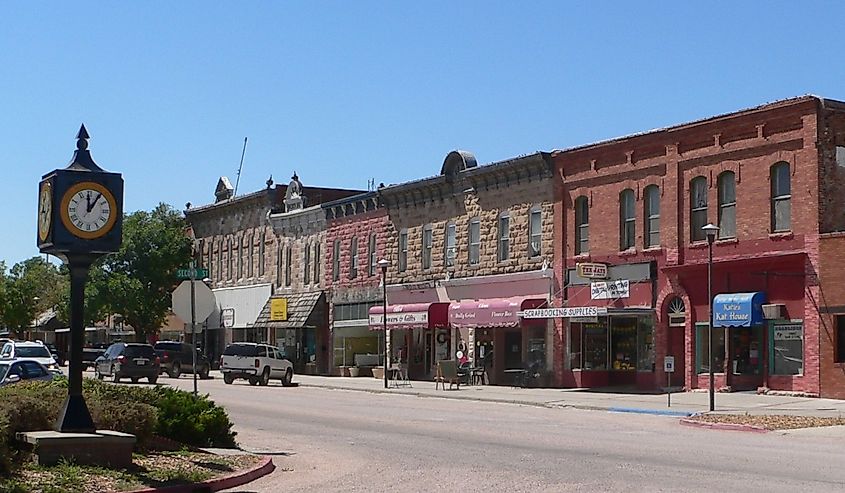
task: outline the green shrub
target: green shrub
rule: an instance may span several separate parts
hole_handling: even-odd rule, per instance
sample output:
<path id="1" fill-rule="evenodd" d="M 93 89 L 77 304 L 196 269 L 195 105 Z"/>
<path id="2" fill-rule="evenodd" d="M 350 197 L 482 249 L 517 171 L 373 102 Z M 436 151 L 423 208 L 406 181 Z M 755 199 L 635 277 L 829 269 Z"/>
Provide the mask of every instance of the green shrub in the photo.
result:
<path id="1" fill-rule="evenodd" d="M 159 419 L 157 431 L 161 435 L 186 444 L 197 446 L 226 447 L 232 447 L 236 446 L 234 438 L 236 434 L 231 430 L 232 424 L 224 410 L 216 405 L 205 396 L 199 396 L 195 397 L 192 393 L 167 387 L 158 387 L 159 399 L 157 403 L 159 411 Z"/>

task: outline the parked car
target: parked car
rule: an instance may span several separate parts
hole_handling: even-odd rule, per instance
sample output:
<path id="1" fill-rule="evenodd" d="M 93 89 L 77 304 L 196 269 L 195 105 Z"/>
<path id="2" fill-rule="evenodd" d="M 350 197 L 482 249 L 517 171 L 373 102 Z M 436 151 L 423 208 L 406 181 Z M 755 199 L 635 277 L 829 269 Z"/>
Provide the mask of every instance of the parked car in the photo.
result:
<path id="1" fill-rule="evenodd" d="M 166 341 L 159 341 L 153 346 L 161 361 L 160 369 L 161 373 L 166 373 L 172 378 L 179 378 L 182 372 L 186 372 L 194 373 L 193 360 L 193 355 L 194 349 L 192 344 L 182 342 Z M 198 350 L 196 352 L 196 372 L 200 378 L 209 379 L 210 363 L 206 357 Z"/>
<path id="2" fill-rule="evenodd" d="M 48 349 L 55 360 L 59 366 L 65 366 L 66 361 L 63 356 L 55 345 L 51 343 L 44 344 Z"/>
<path id="3" fill-rule="evenodd" d="M 100 343 L 88 346 L 83 348 L 82 353 L 83 370 L 95 367 L 97 359 L 104 354 L 109 345 Z"/>
<path id="4" fill-rule="evenodd" d="M 0 361 L 0 386 L 4 386 L 26 380 L 42 380 L 47 381 L 52 380 L 56 375 L 45 366 L 38 361 L 31 359 L 18 359 L 16 360 L 8 360 Z"/>
<path id="5" fill-rule="evenodd" d="M 232 384 L 235 379 L 247 379 L 251 385 L 267 385 L 271 379 L 279 379 L 285 387 L 292 385 L 293 371 L 293 365 L 277 347 L 264 344 L 242 342 L 230 344 L 224 351 L 220 361 L 220 369 L 226 384 Z"/>
<path id="6" fill-rule="evenodd" d="M 61 374 L 61 369 L 47 347 L 41 341 L 10 341 L 3 345 L 2 349 L 0 349 L 0 360 L 30 359 L 38 362 L 46 367 L 53 373 Z"/>
<path id="7" fill-rule="evenodd" d="M 120 342 L 111 345 L 102 356 L 98 357 L 95 363 L 95 377 L 101 380 L 108 376 L 116 383 L 125 378 L 129 378 L 133 383 L 137 383 L 141 378 L 147 378 L 150 384 L 156 384 L 160 371 L 160 359 L 156 354 L 152 345 L 139 343 L 127 343 Z"/>

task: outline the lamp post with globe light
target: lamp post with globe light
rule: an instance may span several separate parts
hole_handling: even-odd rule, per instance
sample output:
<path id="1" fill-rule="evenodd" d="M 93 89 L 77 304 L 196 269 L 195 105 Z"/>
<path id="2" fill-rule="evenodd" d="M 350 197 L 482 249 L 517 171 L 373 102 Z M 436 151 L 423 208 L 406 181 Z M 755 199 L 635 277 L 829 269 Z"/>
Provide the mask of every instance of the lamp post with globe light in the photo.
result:
<path id="1" fill-rule="evenodd" d="M 708 245 L 708 337 L 709 341 L 708 348 L 709 370 L 709 410 L 714 412 L 715 406 L 714 369 L 713 332 L 713 313 L 712 276 L 713 254 L 713 244 L 719 232 L 719 227 L 709 223 L 701 228 L 705 233 Z"/>
<path id="2" fill-rule="evenodd" d="M 387 269 L 390 263 L 387 259 L 382 259 L 377 262 L 377 264 L 381 271 L 382 275 L 383 301 L 383 327 L 385 339 L 384 352 L 384 359 L 383 363 L 384 367 L 383 377 L 384 389 L 388 388 L 389 355 L 388 348 L 389 335 L 387 323 L 387 304 L 386 279 Z"/>

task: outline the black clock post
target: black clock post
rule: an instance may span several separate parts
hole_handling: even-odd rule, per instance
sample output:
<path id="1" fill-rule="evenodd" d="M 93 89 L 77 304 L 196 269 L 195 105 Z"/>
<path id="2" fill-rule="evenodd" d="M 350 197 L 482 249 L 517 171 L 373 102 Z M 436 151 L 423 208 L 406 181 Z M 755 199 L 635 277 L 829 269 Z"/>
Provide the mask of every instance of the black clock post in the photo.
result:
<path id="1" fill-rule="evenodd" d="M 41 252 L 58 256 L 68 265 L 71 278 L 69 372 L 68 394 L 56 424 L 56 431 L 65 432 L 94 433 L 95 427 L 82 392 L 82 350 L 84 342 L 84 290 L 91 265 L 101 256 L 118 250 L 122 240 L 123 180 L 120 174 L 106 172 L 94 162 L 88 149 L 88 133 L 83 124 L 77 136 L 77 148 L 69 165 L 65 168 L 55 170 L 43 176 L 39 188 L 38 245 Z"/>

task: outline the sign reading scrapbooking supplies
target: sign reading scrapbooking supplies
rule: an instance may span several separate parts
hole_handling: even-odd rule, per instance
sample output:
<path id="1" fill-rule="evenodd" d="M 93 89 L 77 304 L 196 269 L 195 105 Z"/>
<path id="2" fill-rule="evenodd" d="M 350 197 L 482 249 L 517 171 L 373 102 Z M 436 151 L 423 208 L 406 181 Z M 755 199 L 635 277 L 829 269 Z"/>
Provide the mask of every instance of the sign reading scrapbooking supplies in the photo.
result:
<path id="1" fill-rule="evenodd" d="M 517 312 L 517 315 L 523 318 L 528 319 L 569 318 L 586 317 L 594 317 L 607 315 L 607 309 L 603 307 L 585 306 L 587 307 L 573 307 L 545 308 L 527 309 L 523 311 Z"/>

